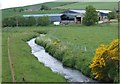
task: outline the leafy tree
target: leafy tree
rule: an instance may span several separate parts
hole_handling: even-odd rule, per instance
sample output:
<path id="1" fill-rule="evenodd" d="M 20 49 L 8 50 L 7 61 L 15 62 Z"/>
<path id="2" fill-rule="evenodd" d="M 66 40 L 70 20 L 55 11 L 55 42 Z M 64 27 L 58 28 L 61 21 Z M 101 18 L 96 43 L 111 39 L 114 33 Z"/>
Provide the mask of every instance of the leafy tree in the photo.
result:
<path id="1" fill-rule="evenodd" d="M 49 10 L 50 8 L 44 5 L 42 5 L 40 9 L 41 10 Z"/>
<path id="2" fill-rule="evenodd" d="M 36 25 L 36 21 L 34 17 L 29 17 L 25 19 L 25 26 L 32 26 Z"/>
<path id="3" fill-rule="evenodd" d="M 115 12 L 109 12 L 108 17 L 109 21 L 111 19 L 115 19 L 116 15 L 115 16 Z"/>
<path id="4" fill-rule="evenodd" d="M 17 25 L 20 26 L 25 26 L 25 18 L 21 16 L 17 16 L 16 18 L 17 22 Z"/>
<path id="5" fill-rule="evenodd" d="M 97 21 L 98 23 L 98 14 L 96 10 L 93 6 L 90 5 L 86 7 L 86 11 L 85 16 L 83 19 L 83 24 L 87 26 L 94 25 Z"/>
<path id="6" fill-rule="evenodd" d="M 39 17 L 37 20 L 37 25 L 46 26 L 50 24 L 50 18 L 47 16 L 42 16 L 44 17 Z"/>
<path id="7" fill-rule="evenodd" d="M 14 17 L 11 17 L 3 19 L 2 24 L 3 27 L 12 27 L 16 26 L 16 18 Z"/>

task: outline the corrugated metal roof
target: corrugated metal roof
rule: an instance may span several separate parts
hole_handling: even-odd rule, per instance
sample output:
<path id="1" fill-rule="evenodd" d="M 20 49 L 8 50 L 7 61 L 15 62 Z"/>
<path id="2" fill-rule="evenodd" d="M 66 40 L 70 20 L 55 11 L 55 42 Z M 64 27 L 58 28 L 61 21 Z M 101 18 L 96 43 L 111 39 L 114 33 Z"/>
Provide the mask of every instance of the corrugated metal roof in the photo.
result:
<path id="1" fill-rule="evenodd" d="M 85 13 L 87 11 L 83 10 L 69 10 L 77 13 Z"/>
<path id="2" fill-rule="evenodd" d="M 32 17 L 30 16 L 36 17 L 49 16 L 60 16 L 64 14 L 32 14 L 30 15 L 23 15 L 23 17 Z"/>
<path id="3" fill-rule="evenodd" d="M 85 13 L 87 11 L 85 10 L 69 10 L 77 13 Z M 107 10 L 96 10 L 96 11 L 104 13 L 108 13 L 113 11 Z"/>
<path id="4" fill-rule="evenodd" d="M 104 13 L 108 13 L 113 11 L 107 10 L 96 10 L 96 11 Z"/>

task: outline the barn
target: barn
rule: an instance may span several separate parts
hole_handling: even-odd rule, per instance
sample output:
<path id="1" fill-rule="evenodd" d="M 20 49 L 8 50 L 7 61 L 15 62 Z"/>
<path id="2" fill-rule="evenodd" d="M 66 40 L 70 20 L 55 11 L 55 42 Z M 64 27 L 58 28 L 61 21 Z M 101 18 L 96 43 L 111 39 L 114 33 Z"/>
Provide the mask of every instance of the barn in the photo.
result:
<path id="1" fill-rule="evenodd" d="M 69 10 L 59 13 L 64 15 L 61 16 L 61 22 L 63 23 L 67 22 L 66 23 L 68 22 L 69 23 L 81 23 L 82 25 L 82 21 L 85 15 L 86 10 Z M 99 17 L 99 21 L 103 21 L 106 20 L 109 12 L 113 12 L 109 10 L 96 10 L 98 13 Z"/>
<path id="2" fill-rule="evenodd" d="M 37 21 L 38 16 L 39 17 L 48 16 L 50 17 L 50 22 L 52 23 L 56 22 L 60 22 L 62 24 L 82 24 L 83 19 L 85 15 L 86 10 L 66 10 L 68 11 L 61 12 L 58 14 L 34 14 L 28 15 L 24 15 L 22 16 L 26 18 L 31 17 L 35 17 Z M 107 10 L 96 10 L 98 13 L 99 17 L 99 21 L 103 21 L 103 23 L 106 19 L 107 20 L 108 13 L 113 11 Z"/>

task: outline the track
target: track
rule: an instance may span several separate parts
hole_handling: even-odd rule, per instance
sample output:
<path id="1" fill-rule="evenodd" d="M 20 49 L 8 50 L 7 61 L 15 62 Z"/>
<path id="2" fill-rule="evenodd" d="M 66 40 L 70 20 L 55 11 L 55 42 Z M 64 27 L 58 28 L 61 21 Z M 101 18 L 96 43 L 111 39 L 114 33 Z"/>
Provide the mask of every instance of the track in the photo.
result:
<path id="1" fill-rule="evenodd" d="M 10 43 L 9 45 L 10 41 L 10 38 L 8 36 L 8 43 L 7 41 L 8 47 L 8 56 L 10 67 L 12 79 L 12 82 L 16 82 L 15 79 L 15 77 L 13 65 L 10 53 Z"/>

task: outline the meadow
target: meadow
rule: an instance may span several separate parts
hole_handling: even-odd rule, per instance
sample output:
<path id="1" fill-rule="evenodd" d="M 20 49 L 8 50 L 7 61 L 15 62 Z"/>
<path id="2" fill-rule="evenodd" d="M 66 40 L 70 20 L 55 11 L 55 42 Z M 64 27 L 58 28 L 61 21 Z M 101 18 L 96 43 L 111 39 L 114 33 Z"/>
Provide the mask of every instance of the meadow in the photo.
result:
<path id="1" fill-rule="evenodd" d="M 114 10 L 118 8 L 118 3 L 116 2 L 77 2 L 79 3 L 75 3 L 62 6 L 58 6 L 57 8 L 61 8 L 64 9 L 62 8 L 69 9 L 85 9 L 87 7 L 85 6 L 91 5 L 95 7 L 97 9 L 105 9 Z"/>
<path id="2" fill-rule="evenodd" d="M 17 82 L 23 82 L 22 78 L 24 77 L 26 82 L 66 82 L 66 81 L 63 76 L 58 75 L 60 74 L 54 73 L 48 68 L 44 67 L 45 66 L 41 63 L 39 63 L 37 59 L 31 54 L 31 50 L 27 43 L 26 42 L 32 38 L 35 37 L 39 36 L 40 33 L 45 33 L 46 35 L 47 36 L 52 39 L 57 39 L 74 51 L 74 55 L 73 56 L 78 59 L 76 59 L 75 68 L 81 71 L 85 74 L 89 76 L 90 76 L 90 71 L 89 67 L 88 67 L 91 62 L 93 57 L 95 53 L 96 48 L 101 44 L 107 44 L 111 42 L 113 40 L 117 38 L 118 38 L 118 27 L 117 23 L 114 23 L 110 24 L 104 24 L 92 26 L 87 27 L 79 24 L 77 25 L 66 25 L 54 26 L 52 25 L 44 27 L 43 26 L 35 27 L 37 26 L 29 27 L 18 27 L 10 28 L 12 27 L 2 29 L 2 53 L 2 77 L 2 82 L 12 82 L 9 63 L 8 58 L 8 49 L 10 49 L 10 55 L 12 59 L 15 74 L 15 78 Z M 10 45 L 8 48 L 8 42 L 7 44 L 8 38 L 9 37 L 10 38 L 9 45 Z M 85 48 L 86 46 L 86 50 L 84 50 Z"/>

